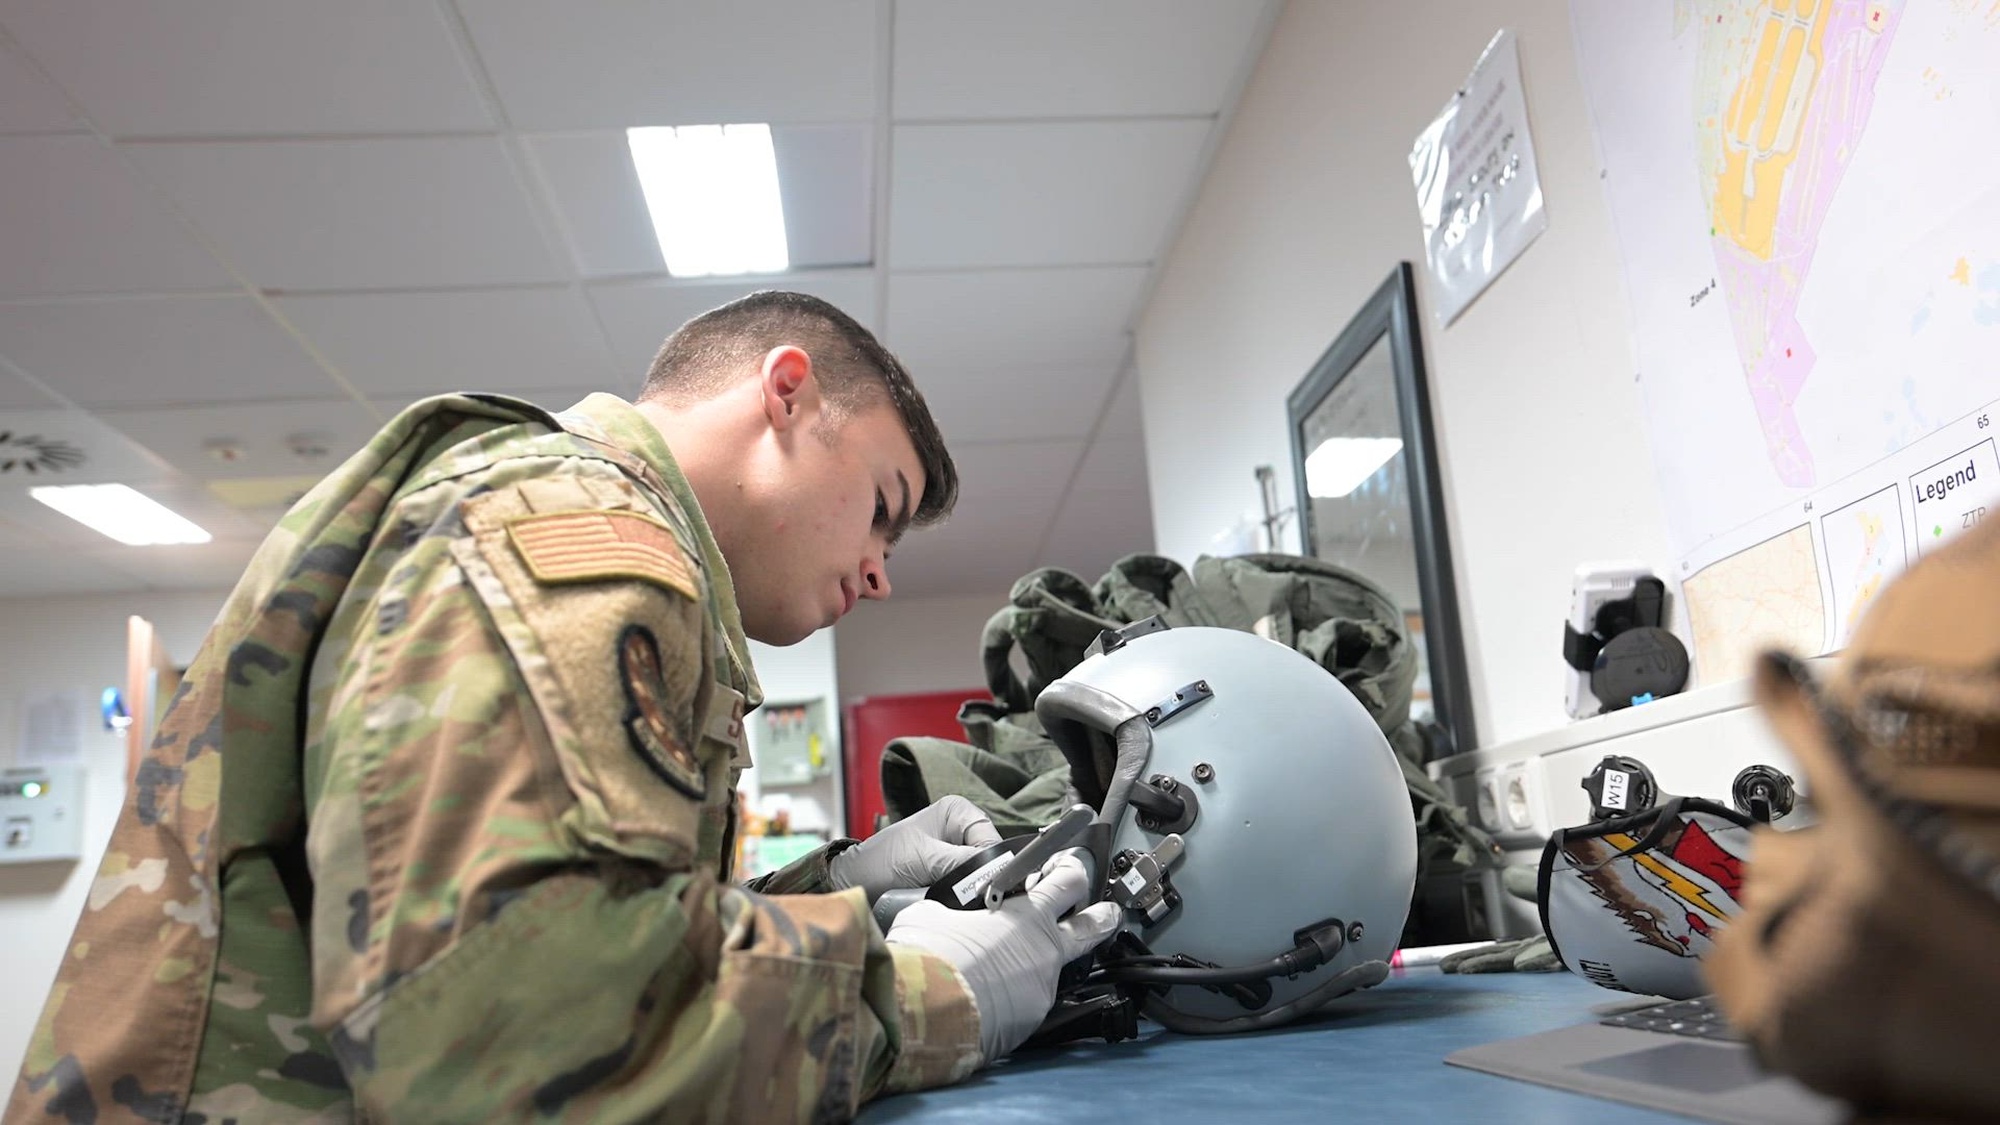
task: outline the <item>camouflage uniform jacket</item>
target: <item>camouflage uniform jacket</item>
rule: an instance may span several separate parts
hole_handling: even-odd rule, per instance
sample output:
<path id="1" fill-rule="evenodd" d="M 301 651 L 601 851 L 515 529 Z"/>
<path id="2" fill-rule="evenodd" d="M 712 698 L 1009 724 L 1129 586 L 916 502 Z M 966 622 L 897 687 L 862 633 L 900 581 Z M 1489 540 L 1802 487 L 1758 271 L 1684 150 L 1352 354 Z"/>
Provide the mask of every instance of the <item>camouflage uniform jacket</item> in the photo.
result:
<path id="1" fill-rule="evenodd" d="M 979 1066 L 977 1017 L 962 979 L 941 959 L 884 944 L 861 894 L 762 894 L 824 888 L 825 857 L 809 858 L 757 891 L 728 882 L 742 711 L 759 700 L 729 576 L 694 497 L 655 428 L 621 399 L 595 394 L 558 419 L 517 400 L 455 395 L 413 405 L 295 506 L 251 562 L 167 710 L 121 815 L 14 1089 L 6 1121 L 567 1120 L 842 1120 L 875 1093 L 955 1082 Z"/>

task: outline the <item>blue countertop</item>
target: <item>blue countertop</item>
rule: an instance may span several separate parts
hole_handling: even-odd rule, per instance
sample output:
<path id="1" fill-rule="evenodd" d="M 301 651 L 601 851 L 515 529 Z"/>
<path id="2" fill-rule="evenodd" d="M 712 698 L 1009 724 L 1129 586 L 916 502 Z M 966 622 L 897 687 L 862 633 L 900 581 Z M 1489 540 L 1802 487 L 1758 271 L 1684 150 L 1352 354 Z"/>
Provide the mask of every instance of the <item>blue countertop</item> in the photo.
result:
<path id="1" fill-rule="evenodd" d="M 1687 1119 L 1445 1065 L 1444 1056 L 1461 1048 L 1589 1021 L 1597 1008 L 1628 1007 L 1635 998 L 1599 988 L 1568 973 L 1453 975 L 1422 967 L 1396 974 L 1375 989 L 1340 999 L 1310 1019 L 1280 1030 L 1229 1036 L 1189 1037 L 1144 1024 L 1139 1038 L 1112 1045 L 1097 1041 L 1019 1054 L 955 1087 L 885 1098 L 865 1107 L 858 1120 L 866 1125 L 913 1121 L 1001 1125 L 1086 1118 L 1129 1125 L 1184 1121 L 1251 1122 L 1408 1122 L 1558 1125 L 1615 1121 L 1621 1125 L 1684 1124 Z"/>

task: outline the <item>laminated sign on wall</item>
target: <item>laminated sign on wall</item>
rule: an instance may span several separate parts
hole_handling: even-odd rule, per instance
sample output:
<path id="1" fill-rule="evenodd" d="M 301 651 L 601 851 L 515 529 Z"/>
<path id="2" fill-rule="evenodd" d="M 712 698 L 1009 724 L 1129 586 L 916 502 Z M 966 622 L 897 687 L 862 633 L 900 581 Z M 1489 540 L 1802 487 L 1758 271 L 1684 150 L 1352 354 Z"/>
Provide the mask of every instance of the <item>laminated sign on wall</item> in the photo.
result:
<path id="1" fill-rule="evenodd" d="M 1426 240 L 1426 265 L 1433 280 L 1441 322 L 1448 324 L 1547 227 L 1521 83 L 1517 46 L 1511 33 L 1502 29 L 1482 53 L 1466 83 L 1418 138 L 1409 158 Z"/>

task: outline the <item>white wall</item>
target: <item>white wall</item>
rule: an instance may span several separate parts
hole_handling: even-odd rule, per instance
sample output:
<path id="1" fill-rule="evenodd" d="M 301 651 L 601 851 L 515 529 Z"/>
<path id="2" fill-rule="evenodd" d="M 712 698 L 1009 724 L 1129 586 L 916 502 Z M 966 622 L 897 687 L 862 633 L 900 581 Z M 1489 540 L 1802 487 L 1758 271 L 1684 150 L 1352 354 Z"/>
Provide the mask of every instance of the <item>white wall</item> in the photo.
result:
<path id="1" fill-rule="evenodd" d="M 1007 590 L 997 590 L 992 594 L 865 603 L 833 629 L 839 673 L 839 698 L 843 704 L 861 697 L 965 689 L 985 689 L 980 657 L 980 637 L 987 620 L 1007 603 Z"/>
<path id="2" fill-rule="evenodd" d="M 1463 80 L 1495 29 L 1516 31 L 1548 217 L 1548 230 L 1448 330 L 1435 327 L 1426 301 L 1423 322 L 1445 498 L 1480 744 L 1509 740 L 1565 724 L 1559 640 L 1573 568 L 1583 560 L 1629 557 L 1668 567 L 1665 525 L 1633 379 L 1629 321 L 1563 0 L 1507 0 L 1474 6 L 1448 0 L 1368 4 L 1294 0 L 1282 14 L 1186 225 L 1143 312 L 1136 341 L 1159 553 L 1190 558 L 1257 507 L 1254 465 L 1276 466 L 1282 496 L 1292 496 L 1284 398 L 1398 260 L 1422 261 L 1422 241 L 1407 159 L 1413 140 Z"/>
<path id="3" fill-rule="evenodd" d="M 753 810 L 766 817 L 781 807 L 788 808 L 794 830 L 834 836 L 844 834 L 839 711 L 834 637 L 832 629 L 821 629 L 798 644 L 781 648 L 750 641 L 751 657 L 766 700 L 773 705 L 802 704 L 814 700 L 823 700 L 825 751 L 830 767 L 828 774 L 801 785 L 765 785 L 756 767 L 745 771 L 740 787 Z M 753 759 L 759 757 L 767 728 L 759 715 L 747 721 Z"/>
<path id="4" fill-rule="evenodd" d="M 0 761 L 14 762 L 26 704 L 62 694 L 75 699 L 86 777 L 84 856 L 80 862 L 0 866 L 0 962 L 9 970 L 0 976 L 0 1076 L 17 1073 L 48 988 L 52 982 L 124 798 L 125 738 L 104 732 L 96 705 L 103 687 L 125 683 L 127 616 L 138 614 L 152 620 L 170 659 L 183 665 L 191 661 L 203 635 L 226 597 L 226 590 L 209 593 L 160 593 L 86 597 L 0 600 Z"/>

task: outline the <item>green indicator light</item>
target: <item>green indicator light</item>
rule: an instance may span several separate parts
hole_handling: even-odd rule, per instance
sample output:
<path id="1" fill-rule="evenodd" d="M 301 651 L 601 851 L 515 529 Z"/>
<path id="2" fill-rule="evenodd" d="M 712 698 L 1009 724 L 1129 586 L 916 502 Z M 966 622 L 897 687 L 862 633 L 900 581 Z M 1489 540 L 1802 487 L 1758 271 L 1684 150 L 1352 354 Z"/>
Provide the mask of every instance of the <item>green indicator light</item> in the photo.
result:
<path id="1" fill-rule="evenodd" d="M 30 781 L 22 784 L 20 791 L 23 797 L 34 798 L 41 796 L 46 789 L 40 782 Z"/>

